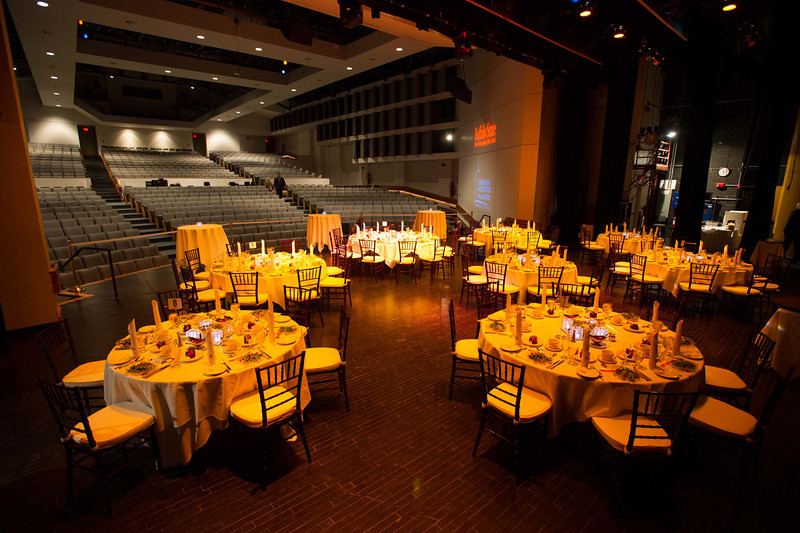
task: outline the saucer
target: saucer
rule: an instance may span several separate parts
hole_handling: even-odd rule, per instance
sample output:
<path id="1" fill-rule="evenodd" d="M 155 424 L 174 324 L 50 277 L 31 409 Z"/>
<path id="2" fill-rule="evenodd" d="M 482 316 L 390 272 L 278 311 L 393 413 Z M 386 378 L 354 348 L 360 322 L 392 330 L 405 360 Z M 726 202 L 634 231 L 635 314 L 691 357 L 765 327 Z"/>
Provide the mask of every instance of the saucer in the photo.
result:
<path id="1" fill-rule="evenodd" d="M 282 323 L 287 322 L 291 320 L 291 317 L 285 315 L 279 314 L 274 314 L 274 318 L 275 322 L 280 323 Z"/>
<path id="2" fill-rule="evenodd" d="M 510 352 L 517 352 L 521 351 L 524 347 L 522 345 L 518 345 L 513 339 L 509 339 L 501 343 L 500 348 L 505 351 Z"/>
<path id="3" fill-rule="evenodd" d="M 108 363 L 111 365 L 119 365 L 124 364 L 128 362 L 133 359 L 133 354 L 131 351 L 125 352 L 115 352 L 117 351 L 111 353 L 108 357 Z"/>
<path id="4" fill-rule="evenodd" d="M 677 371 L 667 369 L 655 368 L 654 373 L 658 376 L 670 380 L 675 380 L 679 379 L 680 375 Z"/>
<path id="5" fill-rule="evenodd" d="M 638 329 L 631 329 L 629 325 L 630 324 L 625 324 L 624 327 L 625 330 L 634 333 L 645 333 L 645 329 L 642 325 L 638 325 Z"/>

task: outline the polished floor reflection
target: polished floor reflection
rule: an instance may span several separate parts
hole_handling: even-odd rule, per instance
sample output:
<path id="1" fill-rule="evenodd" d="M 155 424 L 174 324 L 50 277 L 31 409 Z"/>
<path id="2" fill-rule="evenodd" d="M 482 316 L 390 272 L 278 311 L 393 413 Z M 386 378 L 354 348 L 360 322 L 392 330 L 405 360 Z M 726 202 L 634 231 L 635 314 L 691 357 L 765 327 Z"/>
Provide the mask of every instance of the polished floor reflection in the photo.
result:
<path id="1" fill-rule="evenodd" d="M 479 421 L 480 387 L 476 382 L 457 382 L 453 401 L 447 401 L 450 363 L 446 299 L 455 297 L 458 337 L 474 336 L 476 311 L 458 306 L 459 278 L 429 280 L 425 275 L 416 286 L 411 279 L 353 282 L 347 377 L 351 408 L 347 413 L 340 393 L 315 394 L 306 412 L 306 431 L 314 462 L 308 464 L 299 443 L 282 443 L 273 448 L 267 492 L 257 491 L 258 453 L 246 431 L 219 431 L 187 467 L 156 474 L 147 456 L 112 482 L 114 517 L 104 517 L 99 487 L 92 475 L 77 473 L 76 510 L 64 510 L 66 485 L 63 449 L 34 377 L 50 375 L 30 331 L 9 333 L 2 341 L 3 396 L 0 489 L 4 529 L 91 530 L 118 528 L 142 530 L 394 531 L 457 530 L 495 531 L 712 530 L 783 530 L 800 492 L 797 447 L 800 435 L 795 413 L 800 402 L 800 385 L 793 382 L 777 411 L 764 443 L 757 483 L 748 484 L 740 501 L 736 501 L 738 458 L 722 453 L 719 441 L 699 435 L 684 460 L 676 462 L 676 485 L 660 488 L 656 482 L 644 483 L 610 515 L 617 496 L 590 452 L 594 429 L 585 424 L 572 424 L 531 459 L 530 479 L 517 486 L 508 445 L 486 436 L 477 459 L 470 456 Z M 82 360 L 103 358 L 133 316 L 143 323 L 150 321 L 150 302 L 156 290 L 173 287 L 172 272 L 165 267 L 119 279 L 120 300 L 114 300 L 108 281 L 87 287 L 90 297 L 63 306 L 63 314 L 70 319 Z M 723 308 L 713 320 L 690 314 L 685 333 L 696 340 L 710 363 L 724 366 L 743 344 L 755 323 L 744 323 L 730 310 Z M 313 318 L 312 344 L 335 346 L 339 309 L 325 311 L 325 329 Z M 787 283 L 797 288 L 798 271 L 794 269 Z M 612 302 L 620 310 L 622 290 L 618 288 Z M 674 317 L 675 308 L 664 307 L 663 314 Z M 639 309 L 628 301 L 623 307 Z"/>

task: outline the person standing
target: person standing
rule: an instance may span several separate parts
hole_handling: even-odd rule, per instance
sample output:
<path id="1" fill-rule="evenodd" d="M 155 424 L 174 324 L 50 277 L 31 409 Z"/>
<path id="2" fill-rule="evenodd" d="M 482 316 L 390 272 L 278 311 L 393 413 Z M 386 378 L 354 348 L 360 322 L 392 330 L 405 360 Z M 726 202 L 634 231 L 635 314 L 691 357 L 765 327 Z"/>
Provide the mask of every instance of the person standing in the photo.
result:
<path id="1" fill-rule="evenodd" d="M 278 172 L 277 175 L 273 181 L 273 190 L 275 190 L 278 198 L 282 198 L 283 191 L 286 189 L 286 183 L 280 172 Z"/>
<path id="2" fill-rule="evenodd" d="M 783 230 L 784 234 L 784 253 L 787 258 L 789 249 L 793 244 L 794 246 L 792 259 L 791 262 L 795 265 L 800 257 L 800 250 L 797 249 L 800 247 L 800 202 L 798 202 L 795 209 L 789 216 Z"/>

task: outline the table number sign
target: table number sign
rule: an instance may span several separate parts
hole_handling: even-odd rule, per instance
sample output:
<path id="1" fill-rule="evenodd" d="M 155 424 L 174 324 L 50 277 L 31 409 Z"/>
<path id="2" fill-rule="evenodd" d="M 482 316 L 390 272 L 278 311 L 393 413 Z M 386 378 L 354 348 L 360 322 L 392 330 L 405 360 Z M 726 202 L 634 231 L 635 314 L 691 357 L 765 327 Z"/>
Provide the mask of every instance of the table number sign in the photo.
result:
<path id="1" fill-rule="evenodd" d="M 168 311 L 169 310 L 181 310 L 183 306 L 182 305 L 182 299 L 180 298 L 169 298 L 167 304 Z"/>

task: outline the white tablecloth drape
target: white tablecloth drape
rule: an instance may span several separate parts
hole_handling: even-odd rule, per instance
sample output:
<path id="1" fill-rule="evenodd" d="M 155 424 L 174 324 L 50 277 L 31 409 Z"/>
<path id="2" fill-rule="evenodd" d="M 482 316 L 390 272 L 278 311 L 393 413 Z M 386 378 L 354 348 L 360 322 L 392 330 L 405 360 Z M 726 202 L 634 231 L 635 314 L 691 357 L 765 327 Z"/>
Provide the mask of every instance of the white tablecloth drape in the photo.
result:
<path id="1" fill-rule="evenodd" d="M 227 252 L 226 246 L 229 242 L 221 224 L 203 224 L 201 225 L 192 225 L 180 226 L 177 231 L 176 238 L 176 259 L 179 261 L 185 261 L 185 251 L 199 247 L 201 263 L 208 266 L 221 259 Z"/>
<path id="2" fill-rule="evenodd" d="M 539 276 L 539 266 L 535 265 L 529 268 L 521 267 L 518 263 L 508 267 L 506 273 L 506 284 L 513 285 L 519 287 L 523 300 L 526 296 L 528 287 L 537 285 Z M 561 280 L 562 283 L 573 284 L 577 283 L 578 270 L 576 265 L 568 261 L 564 268 Z M 492 262 L 496 256 L 489 256 L 485 261 Z M 482 275 L 486 275 L 485 264 Z"/>
<path id="3" fill-rule="evenodd" d="M 776 342 L 773 353 L 772 366 L 781 375 L 785 376 L 791 367 L 795 368 L 793 379 L 800 379 L 800 313 L 784 309 L 778 309 L 763 328 L 761 332 Z"/>
<path id="4" fill-rule="evenodd" d="M 202 374 L 207 367 L 206 351 L 201 351 L 197 361 L 184 363 L 178 368 L 167 368 L 146 379 L 125 374 L 123 370 L 127 365 L 117 367 L 106 363 L 104 393 L 107 404 L 129 401 L 152 409 L 156 417 L 156 425 L 159 448 L 164 466 L 171 466 L 188 463 L 194 452 L 205 444 L 213 431 L 226 428 L 228 424 L 229 406 L 234 398 L 256 389 L 257 385 L 254 368 L 268 366 L 305 351 L 305 329 L 291 322 L 280 325 L 290 324 L 299 328 L 300 333 L 293 344 L 283 345 L 265 343 L 263 347 L 271 358 L 264 358 L 256 365 L 210 377 Z M 304 377 L 301 392 L 301 401 L 304 408 L 311 399 L 307 381 Z M 227 361 L 228 356 L 223 353 L 222 346 L 217 346 L 215 352 L 219 362 Z M 170 328 L 170 322 L 164 322 L 163 327 Z M 112 349 L 111 354 L 118 355 L 120 351 Z M 145 351 L 144 357 L 156 355 Z M 259 320 L 263 325 L 267 320 Z"/>
<path id="5" fill-rule="evenodd" d="M 312 214 L 308 216 L 307 229 L 307 244 L 310 246 L 313 242 L 317 250 L 322 250 L 326 244 L 331 249 L 333 245 L 330 236 L 330 230 L 337 229 L 342 230 L 340 215 L 336 214 Z"/>
<path id="6" fill-rule="evenodd" d="M 399 249 L 398 242 L 405 239 L 399 236 L 391 238 L 384 237 L 376 242 L 376 253 L 384 257 L 386 265 L 390 268 L 393 268 L 399 260 Z M 413 240 L 417 241 L 415 253 L 421 256 L 432 255 L 434 250 L 435 239 L 423 239 L 417 235 L 411 236 L 409 234 L 407 240 Z M 361 253 L 360 238 L 355 235 L 351 235 L 348 240 L 347 249 L 356 253 Z"/>

